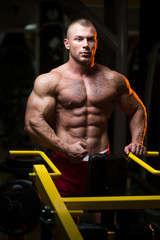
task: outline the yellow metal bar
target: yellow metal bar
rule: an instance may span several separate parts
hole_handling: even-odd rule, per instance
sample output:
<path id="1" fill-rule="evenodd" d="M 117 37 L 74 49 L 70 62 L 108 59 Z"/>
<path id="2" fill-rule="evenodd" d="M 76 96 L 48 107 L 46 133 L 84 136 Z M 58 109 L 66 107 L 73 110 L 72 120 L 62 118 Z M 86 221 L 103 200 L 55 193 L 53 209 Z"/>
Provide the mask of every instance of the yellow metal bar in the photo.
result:
<path id="1" fill-rule="evenodd" d="M 84 215 L 84 211 L 82 210 L 72 210 L 68 212 L 70 213 L 72 217 L 79 217 Z"/>
<path id="2" fill-rule="evenodd" d="M 77 198 L 79 197 L 69 198 L 62 198 L 59 193 L 54 183 L 51 178 L 51 174 L 49 173 L 44 165 L 36 165 L 36 163 L 33 167 L 34 173 L 30 173 L 30 176 L 34 176 L 35 184 L 41 196 L 44 203 L 50 206 L 55 213 L 56 227 L 61 235 L 62 239 L 67 240 L 83 240 L 83 239 L 76 225 L 71 216 L 71 213 L 76 214 L 83 213 L 82 209 L 85 210 L 99 210 L 122 209 L 133 209 L 156 208 L 160 208 L 160 195 L 152 196 L 132 196 L 100 197 L 85 197 Z M 41 156 L 44 160 L 50 167 L 54 173 L 53 174 L 54 177 L 60 176 L 61 174 L 44 152 L 40 151 L 10 151 L 10 156 Z M 154 169 L 143 161 L 131 153 L 127 156 L 129 157 L 143 167 L 152 173 L 160 176 L 160 171 Z M 160 152 L 147 152 L 146 156 L 158 156 Z"/>
<path id="3" fill-rule="evenodd" d="M 152 196 L 150 195 L 148 196 L 120 196 L 108 197 L 110 196 L 104 197 L 81 197 L 67 198 L 63 198 L 63 200 L 69 210 L 77 210 L 81 209 L 86 210 L 99 210 L 128 209 L 136 209 L 155 208 L 160 208 L 160 195 L 156 195 Z"/>
<path id="4" fill-rule="evenodd" d="M 50 206 L 56 213 L 55 217 L 56 221 L 56 227 L 59 231 L 59 233 L 61 236 L 63 240 L 83 240 L 83 239 L 75 223 L 61 197 L 56 187 L 47 170 L 45 166 L 43 165 L 34 165 L 34 169 L 36 173 L 35 180 L 35 184 L 45 204 Z"/>
<path id="5" fill-rule="evenodd" d="M 147 151 L 145 155 L 145 156 L 149 156 L 158 157 L 159 156 L 159 152 L 157 151 Z"/>
<path id="6" fill-rule="evenodd" d="M 43 151 L 16 151 L 12 150 L 8 152 L 11 154 L 9 155 L 14 156 L 41 156 L 44 161 L 46 162 L 53 172 L 54 173 L 50 173 L 50 177 L 51 176 L 55 178 L 56 177 L 60 177 L 61 175 L 61 173 L 56 167 L 53 163 Z M 35 176 L 35 173 L 30 173 L 30 176 Z"/>
<path id="7" fill-rule="evenodd" d="M 157 170 L 153 168 L 149 165 L 136 156 L 130 152 L 128 155 L 128 157 L 144 168 L 151 173 L 155 175 L 160 175 L 160 170 Z M 153 156 L 158 156 L 159 153 L 157 152 L 153 153 L 155 152 L 147 152 L 146 156 L 147 154 L 147 156 L 151 156 L 155 155 Z"/>

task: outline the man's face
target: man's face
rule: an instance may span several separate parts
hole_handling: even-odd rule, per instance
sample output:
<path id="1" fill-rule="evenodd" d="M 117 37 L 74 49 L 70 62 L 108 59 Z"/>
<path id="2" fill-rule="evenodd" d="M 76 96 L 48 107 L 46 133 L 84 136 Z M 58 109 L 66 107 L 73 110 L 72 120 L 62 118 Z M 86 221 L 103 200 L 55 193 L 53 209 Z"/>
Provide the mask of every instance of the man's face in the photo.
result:
<path id="1" fill-rule="evenodd" d="M 68 32 L 68 39 L 66 39 L 64 40 L 65 46 L 69 51 L 70 49 L 70 56 L 75 60 L 81 63 L 87 64 L 88 63 L 93 59 L 94 59 L 97 47 L 97 34 L 95 28 L 92 26 L 87 27 L 85 26 L 81 26 L 81 25 L 77 23 L 70 27 L 70 28 Z"/>

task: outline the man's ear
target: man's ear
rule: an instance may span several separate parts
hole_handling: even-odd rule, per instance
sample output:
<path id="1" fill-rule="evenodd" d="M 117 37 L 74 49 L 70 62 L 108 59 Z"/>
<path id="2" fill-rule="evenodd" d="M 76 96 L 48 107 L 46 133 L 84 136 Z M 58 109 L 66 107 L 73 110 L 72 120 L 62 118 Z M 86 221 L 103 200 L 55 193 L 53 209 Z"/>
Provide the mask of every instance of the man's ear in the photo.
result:
<path id="1" fill-rule="evenodd" d="M 70 49 L 69 46 L 69 42 L 67 38 L 65 38 L 64 41 L 65 48 L 68 50 Z"/>

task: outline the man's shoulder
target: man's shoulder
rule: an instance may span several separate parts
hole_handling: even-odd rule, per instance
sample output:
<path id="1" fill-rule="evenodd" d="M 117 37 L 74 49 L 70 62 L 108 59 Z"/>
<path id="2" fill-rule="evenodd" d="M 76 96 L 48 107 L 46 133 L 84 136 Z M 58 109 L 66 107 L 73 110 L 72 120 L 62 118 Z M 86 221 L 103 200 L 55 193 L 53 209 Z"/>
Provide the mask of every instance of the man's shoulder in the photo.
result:
<path id="1" fill-rule="evenodd" d="M 109 85 L 117 89 L 117 91 L 123 91 L 121 90 L 126 91 L 128 89 L 130 89 L 130 85 L 128 79 L 122 74 L 117 71 L 111 69 L 103 65 L 99 65 L 99 63 L 97 66 L 99 69 L 100 74 L 103 78 L 103 80 L 106 80 Z"/>
<path id="2" fill-rule="evenodd" d="M 62 72 L 61 67 L 56 67 L 58 68 L 53 69 L 49 72 L 41 74 L 36 78 L 34 85 L 34 92 L 40 93 L 40 91 L 42 95 L 50 94 L 54 94 L 52 93 L 56 92 L 57 86 L 58 86 L 60 81 L 63 77 L 63 70 Z"/>
<path id="3" fill-rule="evenodd" d="M 41 74 L 37 77 L 36 81 L 41 83 L 42 84 L 55 84 L 59 82 L 59 81 L 63 76 L 64 70 L 65 72 L 64 67 L 65 69 L 64 65 L 62 65 L 58 67 L 53 69 L 49 72 Z"/>
<path id="4" fill-rule="evenodd" d="M 50 74 L 61 76 L 65 73 L 63 72 L 66 71 L 66 65 L 68 64 L 64 63 L 66 64 L 63 64 L 51 70 L 49 73 Z"/>
<path id="5" fill-rule="evenodd" d="M 120 73 L 114 70 L 113 70 L 110 68 L 104 65 L 98 64 L 96 64 L 96 67 L 98 71 L 101 75 L 102 72 L 106 77 L 108 79 L 106 80 L 111 79 L 116 81 L 117 80 L 124 80 L 124 76 Z"/>

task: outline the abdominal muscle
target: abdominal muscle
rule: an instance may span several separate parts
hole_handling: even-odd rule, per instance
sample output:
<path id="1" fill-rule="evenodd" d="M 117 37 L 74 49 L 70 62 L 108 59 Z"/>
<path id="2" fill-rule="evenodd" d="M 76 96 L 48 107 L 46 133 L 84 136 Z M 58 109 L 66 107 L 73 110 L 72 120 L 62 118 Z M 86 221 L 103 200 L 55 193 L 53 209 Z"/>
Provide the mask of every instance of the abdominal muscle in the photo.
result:
<path id="1" fill-rule="evenodd" d="M 97 153 L 103 151 L 109 147 L 109 142 L 107 130 L 108 121 L 106 117 L 98 116 L 89 116 L 89 117 L 84 115 L 82 116 L 70 116 L 65 114 L 63 118 L 62 117 L 63 120 L 58 119 L 60 120 L 57 122 L 62 123 L 57 125 L 56 132 L 57 136 L 65 142 L 69 144 L 73 144 L 77 142 L 78 141 L 82 141 L 86 143 L 87 145 L 88 154 L 95 153 Z"/>

